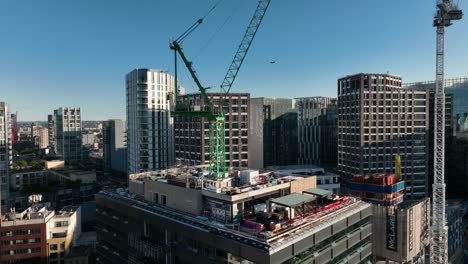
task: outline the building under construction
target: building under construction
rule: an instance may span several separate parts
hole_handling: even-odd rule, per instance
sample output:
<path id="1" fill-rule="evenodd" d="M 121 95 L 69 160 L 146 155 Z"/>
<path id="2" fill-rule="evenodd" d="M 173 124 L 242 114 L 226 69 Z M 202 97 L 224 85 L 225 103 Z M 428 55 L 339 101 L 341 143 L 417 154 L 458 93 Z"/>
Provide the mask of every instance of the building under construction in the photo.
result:
<path id="1" fill-rule="evenodd" d="M 371 234 L 371 205 L 354 198 L 334 195 L 329 191 L 317 189 L 315 176 L 302 176 L 269 172 L 261 173 L 251 170 L 237 171 L 229 170 L 229 177 L 218 179 L 210 179 L 202 168 L 175 169 L 130 175 L 129 190 L 102 191 L 96 196 L 97 204 L 98 263 L 281 263 L 362 263 L 369 260 L 372 253 Z"/>
<path id="2" fill-rule="evenodd" d="M 398 178 L 394 174 L 388 175 L 380 173 L 379 174 L 375 173 L 370 175 L 353 175 L 353 181 L 349 184 L 349 188 L 352 190 L 352 194 L 357 197 L 360 197 L 367 202 L 378 205 L 387 206 L 391 206 L 396 205 L 402 202 L 404 197 L 404 193 L 405 187 L 404 181 Z"/>
<path id="3" fill-rule="evenodd" d="M 417 201 L 405 202 L 404 197 L 405 183 L 398 174 L 386 174 L 354 175 L 352 181 L 349 186 L 353 195 L 360 197 L 365 201 L 372 204 L 372 239 L 373 263 L 425 263 L 425 255 L 429 242 L 430 206 L 430 200 L 427 198 Z"/>

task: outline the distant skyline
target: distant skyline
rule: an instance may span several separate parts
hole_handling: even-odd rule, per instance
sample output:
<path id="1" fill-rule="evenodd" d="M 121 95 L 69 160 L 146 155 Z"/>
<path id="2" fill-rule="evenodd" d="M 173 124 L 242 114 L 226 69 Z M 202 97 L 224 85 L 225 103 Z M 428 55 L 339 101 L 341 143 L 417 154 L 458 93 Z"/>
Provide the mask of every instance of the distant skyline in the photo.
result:
<path id="1" fill-rule="evenodd" d="M 3 37 L 0 43 L 0 100 L 10 103 L 13 112 L 19 111 L 19 121 L 45 121 L 54 109 L 63 106 L 81 106 L 83 120 L 125 119 L 125 74 L 136 68 L 168 69 L 173 74 L 173 54 L 168 45 L 170 39 L 181 34 L 197 19 L 205 14 L 218 0 L 129 1 L 115 0 L 56 0 L 42 1 L 27 0 L 23 1 L 1 1 L 0 6 L 0 33 Z M 281 97 L 336 96 L 337 78 L 361 72 L 388 73 L 401 76 L 404 82 L 433 80 L 435 76 L 435 28 L 431 27 L 436 1 L 418 0 L 377 1 L 373 0 L 345 1 L 340 0 L 318 1 L 302 0 L 290 1 L 273 0 L 233 88 L 233 92 L 250 92 L 253 97 Z M 255 0 L 224 1 L 184 43 L 184 51 L 193 62 L 203 86 L 219 86 L 257 4 Z M 468 77 L 468 19 L 464 18 L 447 29 L 446 54 L 446 78 Z M 197 92 L 195 86 L 189 78 L 186 70 L 180 65 L 181 82 L 189 93 Z M 468 14 L 468 2 L 461 1 L 461 9 Z M 214 32 L 230 17 L 224 27 L 209 41 Z"/>

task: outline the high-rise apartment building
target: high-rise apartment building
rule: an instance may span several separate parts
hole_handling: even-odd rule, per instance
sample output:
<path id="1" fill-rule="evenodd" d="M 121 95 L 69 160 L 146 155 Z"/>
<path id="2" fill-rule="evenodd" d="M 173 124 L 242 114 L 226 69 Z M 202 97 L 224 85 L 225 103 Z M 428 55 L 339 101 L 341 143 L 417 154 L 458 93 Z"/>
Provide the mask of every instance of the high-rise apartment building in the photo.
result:
<path id="1" fill-rule="evenodd" d="M 174 145 L 173 122 L 170 111 L 171 102 L 170 98 L 174 87 L 174 77 L 170 75 L 167 71 L 150 69 L 135 69 L 126 75 L 127 121 L 127 151 L 128 173 L 134 173 L 162 169 L 172 166 L 175 162 L 174 153 Z"/>
<path id="2" fill-rule="evenodd" d="M 305 165 L 310 164 L 320 165 L 330 171 L 335 171 L 337 164 L 337 135 L 338 133 L 337 99 L 330 97 L 309 97 L 305 98 L 296 98 L 296 108 L 299 114 L 298 122 L 299 132 L 299 164 Z"/>
<path id="3" fill-rule="evenodd" d="M 429 92 L 404 89 L 400 77 L 387 74 L 367 74 L 363 73 L 342 78 L 338 80 L 338 172 L 346 180 L 355 174 L 388 173 L 394 172 L 395 166 L 395 155 L 400 154 L 402 163 L 402 176 L 406 183 L 406 196 L 411 199 L 416 199 L 426 197 L 428 193 L 427 168 L 427 135 L 429 115 Z"/>
<path id="4" fill-rule="evenodd" d="M 82 157 L 81 152 L 81 111 L 79 107 L 61 107 L 54 111 L 54 132 L 55 136 L 54 145 L 54 151 L 56 155 L 63 158 L 66 163 L 72 164 L 76 164 L 80 162 Z"/>
<path id="5" fill-rule="evenodd" d="M 41 149 L 47 148 L 49 144 L 49 135 L 48 128 L 33 124 L 31 127 L 31 139 L 35 146 Z"/>
<path id="6" fill-rule="evenodd" d="M 230 93 L 225 98 L 227 106 L 226 111 L 225 129 L 226 167 L 249 167 L 249 137 L 248 133 L 249 127 L 249 114 L 250 94 L 246 93 Z M 209 154 L 209 121 L 204 118 L 175 117 L 175 150 L 177 159 L 184 162 L 189 165 L 199 165 L 208 164 L 210 159 Z M 205 105 L 203 97 L 200 93 L 179 96 L 180 105 L 186 105 L 192 108 L 198 108 L 203 109 Z M 218 103 L 222 94 L 218 93 L 210 93 L 208 95 L 213 104 L 215 111 L 218 111 Z"/>
<path id="7" fill-rule="evenodd" d="M 47 122 L 48 130 L 48 143 L 49 154 L 51 155 L 55 155 L 55 146 L 54 148 L 55 142 L 55 115 L 51 114 L 49 115 L 48 116 L 48 124 Z"/>
<path id="8" fill-rule="evenodd" d="M 39 132 L 39 140 L 38 145 L 40 149 L 44 149 L 48 147 L 49 143 L 48 138 L 49 140 L 49 137 L 48 128 L 42 127 L 41 128 Z"/>
<path id="9" fill-rule="evenodd" d="M 249 147 L 250 151 L 249 160 L 249 167 L 257 169 L 270 166 L 289 165 L 293 165 L 297 164 L 298 141 L 297 120 L 297 113 L 294 108 L 294 100 L 283 98 L 265 98 L 251 98 L 250 103 L 250 127 L 249 132 L 250 142 Z"/>
<path id="10" fill-rule="evenodd" d="M 18 132 L 17 126 L 17 122 L 18 112 L 11 114 L 12 130 L 12 141 L 11 139 L 12 146 L 14 146 L 17 140 Z"/>
<path id="11" fill-rule="evenodd" d="M 9 104 L 5 102 L 0 102 L 0 192 L 1 192 L 0 196 L 1 200 L 0 209 L 0 213 L 7 212 L 9 209 L 9 177 L 10 171 L 12 164 L 12 156 L 11 133 L 12 132 L 11 125 L 11 117 Z"/>
<path id="12" fill-rule="evenodd" d="M 107 173 L 114 172 L 120 173 L 126 175 L 127 171 L 125 139 L 125 122 L 119 119 L 115 119 L 104 122 L 103 127 L 103 150 L 104 168 Z"/>

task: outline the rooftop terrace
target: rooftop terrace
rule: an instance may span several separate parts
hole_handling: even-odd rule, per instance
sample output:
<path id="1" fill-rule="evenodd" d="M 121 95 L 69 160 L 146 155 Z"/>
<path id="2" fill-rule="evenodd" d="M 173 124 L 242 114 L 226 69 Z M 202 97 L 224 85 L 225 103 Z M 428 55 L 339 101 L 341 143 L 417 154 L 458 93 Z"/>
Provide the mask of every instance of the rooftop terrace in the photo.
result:
<path id="1" fill-rule="evenodd" d="M 283 217 L 280 210 L 268 212 L 262 212 L 252 216 L 243 220 L 243 224 L 224 224 L 209 218 L 196 214 L 192 214 L 172 208 L 155 204 L 136 197 L 132 193 L 107 190 L 99 192 L 98 196 L 102 196 L 115 201 L 147 212 L 172 221 L 185 225 L 189 227 L 198 229 L 231 239 L 241 241 L 254 247 L 267 251 L 273 251 L 277 250 L 281 247 L 292 243 L 308 232 L 314 232 L 326 225 L 331 225 L 334 219 L 345 218 L 352 214 L 357 210 L 361 210 L 369 205 L 353 198 L 343 197 L 332 200 L 328 200 L 321 203 L 316 203 L 314 196 L 297 193 L 281 197 L 276 202 L 284 200 L 286 202 L 293 201 L 287 204 L 291 207 L 296 206 L 301 203 L 315 203 L 306 211 L 302 212 L 294 218 Z M 266 227 L 263 223 L 269 223 L 274 222 L 275 225 Z M 274 217 L 277 221 L 271 221 Z"/>

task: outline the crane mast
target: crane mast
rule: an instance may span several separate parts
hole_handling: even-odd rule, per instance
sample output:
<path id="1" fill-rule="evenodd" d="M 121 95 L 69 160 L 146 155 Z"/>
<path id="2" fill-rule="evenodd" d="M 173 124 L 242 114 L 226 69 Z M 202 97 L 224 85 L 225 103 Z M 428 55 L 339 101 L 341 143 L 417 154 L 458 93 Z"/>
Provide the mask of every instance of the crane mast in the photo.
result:
<path id="1" fill-rule="evenodd" d="M 451 0 L 438 0 L 437 5 L 437 13 L 434 18 L 433 26 L 437 28 L 436 66 L 435 95 L 435 100 L 434 111 L 435 115 L 434 122 L 434 178 L 432 203 L 433 201 L 432 216 L 431 241 L 431 263 L 436 264 L 448 264 L 448 229 L 446 225 L 445 202 L 445 181 L 444 177 L 445 151 L 445 105 L 444 82 L 444 65 L 445 43 L 445 27 L 450 26 L 452 20 L 458 20 L 462 18 L 462 12 L 453 4 Z"/>

